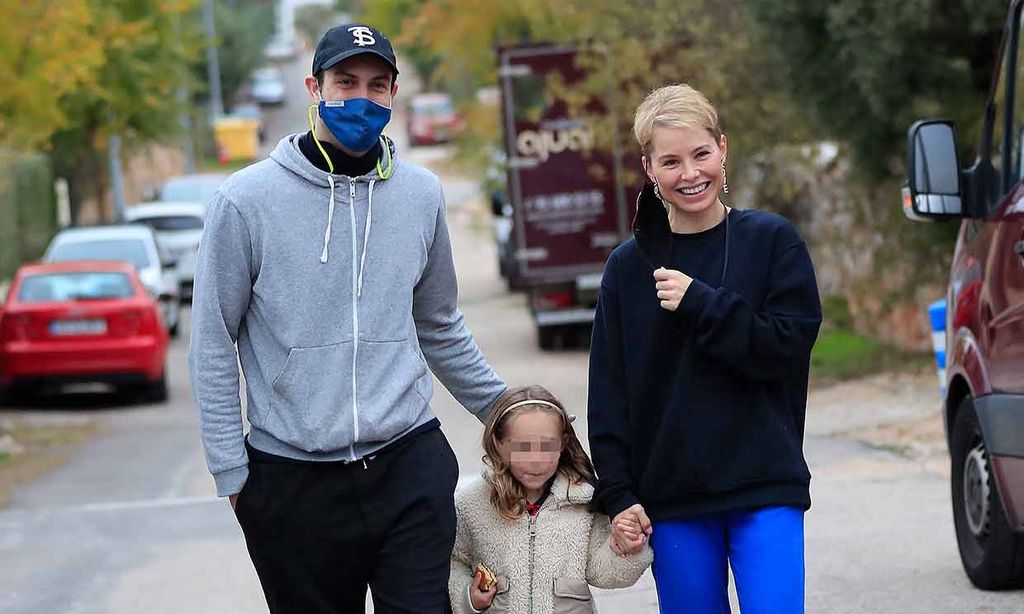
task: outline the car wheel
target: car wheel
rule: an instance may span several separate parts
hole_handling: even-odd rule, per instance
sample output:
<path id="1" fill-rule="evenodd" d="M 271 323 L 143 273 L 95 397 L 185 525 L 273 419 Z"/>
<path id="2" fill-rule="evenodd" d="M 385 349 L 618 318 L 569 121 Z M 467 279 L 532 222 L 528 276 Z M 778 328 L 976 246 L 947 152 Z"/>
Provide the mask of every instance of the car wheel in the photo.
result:
<path id="1" fill-rule="evenodd" d="M 169 326 L 168 331 L 170 338 L 177 338 L 179 334 L 180 325 L 181 321 L 181 308 L 180 303 L 176 303 L 173 308 L 175 311 L 173 324 Z"/>
<path id="2" fill-rule="evenodd" d="M 168 391 L 166 375 L 166 368 L 157 380 L 144 384 L 141 393 L 142 401 L 148 403 L 161 403 L 167 401 L 168 397 Z"/>
<path id="3" fill-rule="evenodd" d="M 1015 534 L 1009 526 L 992 474 L 988 454 L 972 399 L 968 396 L 960 404 L 954 424 L 950 443 L 951 463 L 951 485 L 954 522 L 961 560 L 966 573 L 973 584 L 982 590 L 998 590 L 1024 587 L 1024 538 Z"/>

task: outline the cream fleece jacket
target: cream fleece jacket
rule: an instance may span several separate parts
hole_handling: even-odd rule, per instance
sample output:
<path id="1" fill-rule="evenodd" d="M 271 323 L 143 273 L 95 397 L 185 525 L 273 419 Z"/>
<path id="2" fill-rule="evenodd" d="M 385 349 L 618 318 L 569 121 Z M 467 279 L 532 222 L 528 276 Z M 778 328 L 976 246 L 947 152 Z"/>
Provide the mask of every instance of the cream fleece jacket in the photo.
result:
<path id="1" fill-rule="evenodd" d="M 594 488 L 588 484 L 572 484 L 559 472 L 538 515 L 532 518 L 525 515 L 514 522 L 504 520 L 489 501 L 491 487 L 486 475 L 475 480 L 456 493 L 457 529 L 449 587 L 449 591 L 455 614 L 470 614 L 474 611 L 470 603 L 468 590 L 476 564 L 483 563 L 498 577 L 498 591 L 487 614 L 587 614 L 595 611 L 589 585 L 601 588 L 622 588 L 634 585 L 652 561 L 653 555 L 648 545 L 641 551 L 622 559 L 611 550 L 611 526 L 607 516 L 589 512 L 589 504 Z"/>

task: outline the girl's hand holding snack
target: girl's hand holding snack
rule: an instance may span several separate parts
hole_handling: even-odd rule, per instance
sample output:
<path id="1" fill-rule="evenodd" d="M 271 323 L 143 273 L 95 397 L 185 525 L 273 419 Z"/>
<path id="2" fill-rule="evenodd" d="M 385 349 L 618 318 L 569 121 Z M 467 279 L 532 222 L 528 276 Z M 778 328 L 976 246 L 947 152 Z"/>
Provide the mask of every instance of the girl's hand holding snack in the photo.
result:
<path id="1" fill-rule="evenodd" d="M 473 608 L 479 611 L 483 611 L 490 607 L 497 591 L 496 580 L 482 565 L 478 565 L 469 588 L 470 600 Z"/>

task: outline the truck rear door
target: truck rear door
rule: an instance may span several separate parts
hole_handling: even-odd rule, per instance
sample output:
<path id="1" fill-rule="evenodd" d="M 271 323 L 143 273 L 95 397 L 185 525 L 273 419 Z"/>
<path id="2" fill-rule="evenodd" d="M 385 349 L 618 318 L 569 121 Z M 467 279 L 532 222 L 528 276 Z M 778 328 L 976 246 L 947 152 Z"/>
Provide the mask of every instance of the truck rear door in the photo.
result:
<path id="1" fill-rule="evenodd" d="M 627 214 L 615 152 L 598 146 L 596 124 L 608 116 L 602 97 L 585 93 L 584 82 L 587 72 L 576 64 L 577 49 L 573 47 L 536 46 L 499 49 L 499 67 L 510 197 L 514 212 L 513 242 L 521 276 L 527 285 L 575 281 L 582 277 L 599 277 L 609 253 L 627 234 Z M 573 96 L 585 96 L 582 110 L 572 108 L 565 100 L 568 91 Z"/>

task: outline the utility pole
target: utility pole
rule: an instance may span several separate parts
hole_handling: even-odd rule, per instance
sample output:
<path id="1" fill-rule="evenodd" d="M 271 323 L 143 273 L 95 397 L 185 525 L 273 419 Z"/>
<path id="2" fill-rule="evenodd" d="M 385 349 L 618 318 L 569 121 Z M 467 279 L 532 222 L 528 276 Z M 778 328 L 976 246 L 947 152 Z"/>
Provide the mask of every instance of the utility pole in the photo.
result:
<path id="1" fill-rule="evenodd" d="M 203 15 L 204 27 L 207 39 L 208 80 L 210 100 L 210 118 L 211 122 L 224 114 L 224 108 L 221 89 L 219 62 L 216 37 L 214 0 L 203 0 Z"/>
<path id="2" fill-rule="evenodd" d="M 122 170 L 120 153 L 121 149 L 121 138 L 119 133 L 114 133 L 109 136 L 108 141 L 108 161 L 111 185 L 112 201 L 113 202 L 115 222 L 123 222 L 125 211 L 125 202 L 123 190 Z"/>
<path id="3" fill-rule="evenodd" d="M 195 154 L 192 136 L 191 107 L 189 103 L 189 93 L 185 85 L 187 67 L 183 64 L 179 70 L 179 85 L 177 89 L 177 94 L 180 105 L 179 120 L 182 131 L 181 143 L 185 158 L 185 169 L 187 174 L 195 174 Z M 181 20 L 180 14 L 175 16 L 173 23 L 176 37 L 180 41 Z"/>
<path id="4" fill-rule="evenodd" d="M 182 108 L 179 119 L 182 131 L 182 147 L 184 151 L 185 159 L 185 170 L 187 174 L 194 174 L 196 170 L 194 145 L 192 138 L 192 125 L 188 103 L 188 94 L 185 86 L 179 86 L 178 91 L 178 97 L 182 104 Z"/>

